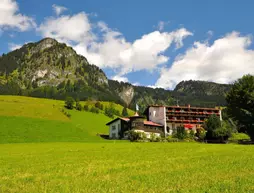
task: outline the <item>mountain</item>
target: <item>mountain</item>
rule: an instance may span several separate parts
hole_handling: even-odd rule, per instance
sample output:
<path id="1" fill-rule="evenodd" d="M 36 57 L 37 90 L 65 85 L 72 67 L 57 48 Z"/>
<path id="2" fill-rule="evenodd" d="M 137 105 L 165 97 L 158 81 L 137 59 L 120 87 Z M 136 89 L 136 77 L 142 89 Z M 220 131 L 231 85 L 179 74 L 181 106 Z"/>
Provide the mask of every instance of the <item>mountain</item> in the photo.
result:
<path id="1" fill-rule="evenodd" d="M 226 84 L 220 84 L 212 82 L 204 81 L 196 81 L 190 80 L 188 81 L 182 81 L 178 84 L 176 86 L 174 90 L 174 91 L 179 92 L 189 93 L 190 94 L 200 96 L 205 96 L 220 95 L 224 95 L 228 92 L 231 87 L 230 85 Z"/>
<path id="2" fill-rule="evenodd" d="M 57 86 L 62 82 L 67 79 L 71 81 L 79 80 L 83 80 L 87 84 L 92 81 L 99 85 L 107 85 L 108 83 L 107 78 L 103 72 L 97 67 L 93 65 L 89 65 L 85 57 L 76 54 L 76 53 L 72 48 L 60 43 L 53 39 L 49 38 L 46 38 L 36 43 L 30 43 L 25 45 L 21 48 L 0 57 L 0 75 L 13 75 L 17 74 L 21 84 L 22 88 L 27 88 L 31 82 L 38 84 L 38 86 L 46 86 L 44 85 Z"/>
<path id="3" fill-rule="evenodd" d="M 130 84 L 107 79 L 105 73 L 96 66 L 89 63 L 86 58 L 76 53 L 74 49 L 51 38 L 45 38 L 38 42 L 26 44 L 21 48 L 0 56 L 0 94 L 19 95 L 38 97 L 43 98 L 64 99 L 68 96 L 71 96 L 78 100 L 92 100 L 111 101 L 135 109 L 136 104 L 139 104 L 141 113 L 145 109 L 147 105 L 155 104 L 166 105 L 175 105 L 177 100 L 181 105 L 191 104 L 197 106 L 206 106 L 225 105 L 224 92 L 225 94 L 227 85 L 217 85 L 215 89 L 214 83 L 200 83 L 187 81 L 179 83 L 174 91 L 165 90 L 160 88 L 153 89 L 148 87 L 134 86 Z"/>

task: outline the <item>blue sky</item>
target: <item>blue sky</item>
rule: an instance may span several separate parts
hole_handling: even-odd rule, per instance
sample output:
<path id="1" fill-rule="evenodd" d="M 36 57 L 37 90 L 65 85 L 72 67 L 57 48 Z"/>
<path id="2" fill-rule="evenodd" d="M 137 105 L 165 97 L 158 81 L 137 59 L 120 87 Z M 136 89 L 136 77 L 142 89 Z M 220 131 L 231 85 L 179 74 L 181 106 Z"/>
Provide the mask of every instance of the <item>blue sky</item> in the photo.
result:
<path id="1" fill-rule="evenodd" d="M 71 46 L 80 54 L 84 55 L 91 62 L 101 67 L 109 78 L 126 81 L 139 85 L 173 89 L 178 82 L 191 79 L 213 81 L 221 83 L 229 83 L 247 73 L 254 73 L 254 55 L 252 37 L 254 30 L 250 22 L 254 15 L 252 8 L 254 4 L 251 0 L 247 0 L 242 3 L 238 1 L 221 0 L 207 1 L 198 0 L 194 1 L 180 0 L 169 1 L 165 0 L 149 1 L 141 0 L 137 1 L 131 0 L 126 1 L 112 0 L 105 1 L 101 0 L 46 0 L 42 1 L 26 0 L 0 0 L 0 54 L 8 52 L 27 42 L 36 41 L 48 36 L 54 38 Z"/>

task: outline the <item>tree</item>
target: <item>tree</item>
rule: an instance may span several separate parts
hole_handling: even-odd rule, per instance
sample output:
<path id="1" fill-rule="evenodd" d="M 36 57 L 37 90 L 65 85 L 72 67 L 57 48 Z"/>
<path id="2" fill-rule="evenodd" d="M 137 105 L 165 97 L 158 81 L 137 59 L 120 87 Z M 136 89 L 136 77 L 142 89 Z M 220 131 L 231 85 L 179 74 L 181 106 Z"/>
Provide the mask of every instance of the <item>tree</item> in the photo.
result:
<path id="1" fill-rule="evenodd" d="M 89 111 L 89 106 L 88 105 L 84 105 L 84 109 L 85 111 Z"/>
<path id="2" fill-rule="evenodd" d="M 124 107 L 122 111 L 122 115 L 123 117 L 127 117 L 128 116 L 128 112 L 126 107 Z"/>
<path id="3" fill-rule="evenodd" d="M 206 133 L 206 139 L 214 139 L 215 135 L 214 137 L 214 131 L 221 126 L 221 122 L 219 118 L 219 117 L 214 114 L 210 116 L 209 117 L 206 121 L 205 119 L 204 127 L 207 132 Z"/>
<path id="4" fill-rule="evenodd" d="M 98 100 L 95 104 L 95 107 L 101 110 L 103 110 L 103 106 Z"/>
<path id="5" fill-rule="evenodd" d="M 188 134 L 184 127 L 182 126 L 178 126 L 180 127 L 177 127 L 176 133 L 173 135 L 174 137 L 182 140 L 188 138 Z"/>
<path id="6" fill-rule="evenodd" d="M 231 89 L 228 93 L 226 97 L 227 104 L 227 111 L 229 115 L 230 116 L 235 120 L 237 121 L 239 127 L 244 128 L 244 129 L 248 134 L 251 138 L 253 141 L 254 139 L 254 76 L 252 75 L 246 75 L 242 77 L 243 78 L 237 80 L 233 85 Z"/>
<path id="7" fill-rule="evenodd" d="M 74 107 L 75 100 L 71 97 L 67 97 L 65 101 L 65 107 L 69 109 L 73 109 Z"/>
<path id="8" fill-rule="evenodd" d="M 79 101 L 76 101 L 76 110 L 81 111 L 82 111 L 82 106 Z"/>

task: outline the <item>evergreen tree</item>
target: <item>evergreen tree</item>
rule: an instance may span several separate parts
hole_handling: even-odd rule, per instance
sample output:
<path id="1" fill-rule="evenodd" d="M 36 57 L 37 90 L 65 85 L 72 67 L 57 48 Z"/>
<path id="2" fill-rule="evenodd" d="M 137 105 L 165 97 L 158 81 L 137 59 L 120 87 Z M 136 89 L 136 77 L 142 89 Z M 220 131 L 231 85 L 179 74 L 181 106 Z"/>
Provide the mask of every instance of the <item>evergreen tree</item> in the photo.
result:
<path id="1" fill-rule="evenodd" d="M 122 115 L 123 117 L 127 117 L 128 116 L 128 112 L 126 107 L 124 107 L 122 111 Z"/>

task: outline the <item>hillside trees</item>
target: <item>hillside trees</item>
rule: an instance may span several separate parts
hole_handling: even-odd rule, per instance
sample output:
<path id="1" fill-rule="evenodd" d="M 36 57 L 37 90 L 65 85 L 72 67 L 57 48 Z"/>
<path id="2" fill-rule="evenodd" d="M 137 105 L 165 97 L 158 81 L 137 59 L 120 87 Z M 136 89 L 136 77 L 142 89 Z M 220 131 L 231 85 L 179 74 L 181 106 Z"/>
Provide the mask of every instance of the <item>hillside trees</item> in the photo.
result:
<path id="1" fill-rule="evenodd" d="M 236 120 L 240 128 L 244 129 L 249 135 L 251 138 L 253 142 L 254 138 L 254 76 L 252 75 L 245 75 L 234 83 L 231 89 L 228 93 L 226 97 L 228 113 L 234 120 Z"/>
<path id="2" fill-rule="evenodd" d="M 71 97 L 67 97 L 65 101 L 65 107 L 69 109 L 73 109 L 74 107 L 75 100 Z"/>

